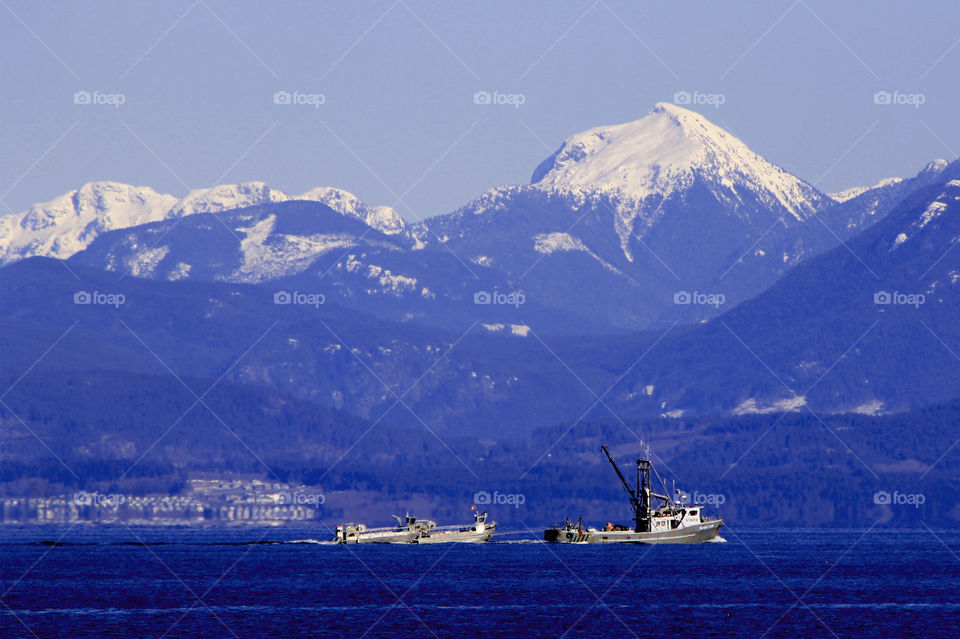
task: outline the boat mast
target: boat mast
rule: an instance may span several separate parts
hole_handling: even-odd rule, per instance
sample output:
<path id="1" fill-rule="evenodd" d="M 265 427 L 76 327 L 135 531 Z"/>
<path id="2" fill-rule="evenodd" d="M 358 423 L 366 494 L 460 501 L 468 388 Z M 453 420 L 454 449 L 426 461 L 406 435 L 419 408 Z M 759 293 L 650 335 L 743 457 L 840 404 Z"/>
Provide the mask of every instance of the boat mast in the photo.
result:
<path id="1" fill-rule="evenodd" d="M 637 491 L 640 498 L 640 511 L 636 517 L 635 526 L 635 532 L 649 532 L 650 528 L 650 516 L 651 502 L 650 497 L 652 484 L 650 480 L 650 474 L 651 464 L 649 460 L 645 459 L 637 459 Z"/>
<path id="2" fill-rule="evenodd" d="M 624 489 L 630 497 L 631 507 L 634 512 L 634 532 L 642 532 L 647 529 L 649 517 L 649 497 L 648 493 L 649 479 L 649 461 L 637 460 L 637 490 L 631 488 L 612 457 L 606 445 L 602 445 L 601 449 L 614 469 Z"/>

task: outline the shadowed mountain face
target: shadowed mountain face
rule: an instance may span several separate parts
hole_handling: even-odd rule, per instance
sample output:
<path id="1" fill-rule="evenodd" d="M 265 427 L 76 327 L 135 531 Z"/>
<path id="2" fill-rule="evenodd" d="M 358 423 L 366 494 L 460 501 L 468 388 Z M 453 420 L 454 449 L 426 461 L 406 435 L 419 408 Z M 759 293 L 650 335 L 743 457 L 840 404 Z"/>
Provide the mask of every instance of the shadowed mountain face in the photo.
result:
<path id="1" fill-rule="evenodd" d="M 504 331 L 491 332 L 474 321 L 455 332 L 382 320 L 330 301 L 314 304 L 308 298 L 277 304 L 274 286 L 190 281 L 171 282 L 128 277 L 44 258 L 32 258 L 0 269 L 0 285 L 4 303 L 0 307 L 0 350 L 4 369 L 13 372 L 29 369 L 72 371 L 114 370 L 208 378 L 270 387 L 377 421 L 379 417 L 392 424 L 418 425 L 421 419 L 433 428 L 450 431 L 483 429 L 508 432 L 558 420 L 589 405 L 591 394 L 535 336 Z M 41 357 L 53 342 L 57 346 Z"/>
<path id="2" fill-rule="evenodd" d="M 275 304 L 273 285 L 153 281 L 115 275 L 73 264 L 78 280 L 61 264 L 39 257 L 0 269 L 4 300 L 0 314 L 4 367 L 23 371 L 54 342 L 58 345 L 38 366 L 44 368 L 162 372 L 167 364 L 181 376 L 226 377 L 229 381 L 265 385 L 372 419 L 410 425 L 422 422 L 449 432 L 518 432 L 567 419 L 602 414 L 608 405 L 619 414 L 643 416 L 766 412 L 808 406 L 818 412 L 886 412 L 920 406 L 954 397 L 960 375 L 960 336 L 955 319 L 960 307 L 960 253 L 953 249 L 960 235 L 960 180 L 920 189 L 875 226 L 840 247 L 797 266 L 768 291 L 703 325 L 630 335 L 575 339 L 545 335 L 533 329 L 521 333 L 493 332 L 474 321 L 457 331 L 441 331 L 379 319 L 338 304 Z M 75 292 L 125 294 L 124 304 L 74 304 Z"/>
<path id="3" fill-rule="evenodd" d="M 426 427 L 439 433 L 522 434 L 559 422 L 616 415 L 666 419 L 788 411 L 889 413 L 956 398 L 960 374 L 958 313 L 960 164 L 933 163 L 917 176 L 831 199 L 770 163 L 694 112 L 660 104 L 641 121 L 577 133 L 535 170 L 533 185 L 495 189 L 457 212 L 405 229 L 382 207 L 367 207 L 342 192 L 319 190 L 299 201 L 254 183 L 201 191 L 174 203 L 117 187 L 78 193 L 54 215 L 31 214 L 47 245 L 74 210 L 82 223 L 93 209 L 116 212 L 87 235 L 62 235 L 87 246 L 65 263 L 33 257 L 0 268 L 0 371 L 126 372 L 210 379 L 269 389 L 393 427 Z M 115 229 L 125 219 L 139 224 Z"/>
<path id="4" fill-rule="evenodd" d="M 679 339 L 671 340 L 636 366 L 622 383 L 615 402 L 625 410 L 637 406 L 642 389 L 653 388 L 647 402 L 658 402 L 665 413 L 680 414 L 708 409 L 741 413 L 778 410 L 806 404 L 818 411 L 875 413 L 919 407 L 955 396 L 960 373 L 960 258 L 960 180 L 953 180 L 917 190 L 881 221 L 842 246 L 794 268 L 771 289 Z"/>
<path id="5" fill-rule="evenodd" d="M 507 333 L 522 332 L 531 325 L 548 332 L 583 332 L 587 316 L 546 307 L 536 299 L 512 287 L 505 273 L 480 264 L 467 264 L 444 247 L 413 248 L 405 236 L 384 234 L 361 221 L 341 214 L 320 202 L 290 201 L 255 206 L 216 214 L 196 215 L 105 233 L 70 261 L 124 275 L 161 280 L 188 280 L 268 284 L 276 292 L 312 295 L 395 322 L 412 323 L 463 332 L 476 322 L 482 330 Z"/>

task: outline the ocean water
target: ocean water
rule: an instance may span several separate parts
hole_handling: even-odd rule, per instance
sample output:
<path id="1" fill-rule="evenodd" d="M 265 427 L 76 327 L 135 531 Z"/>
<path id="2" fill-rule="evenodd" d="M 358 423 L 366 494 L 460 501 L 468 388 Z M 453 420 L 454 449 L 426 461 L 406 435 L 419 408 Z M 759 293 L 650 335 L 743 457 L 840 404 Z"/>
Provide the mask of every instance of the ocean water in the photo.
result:
<path id="1" fill-rule="evenodd" d="M 314 529 L 148 529 L 119 527 L 103 528 L 0 528 L 0 637 L 399 637 L 503 636 L 508 637 L 879 637 L 960 637 L 960 531 L 722 530 L 728 542 L 688 546 L 605 546 L 544 544 L 527 534 L 501 535 L 487 545 L 339 546 L 323 543 L 330 533 Z"/>

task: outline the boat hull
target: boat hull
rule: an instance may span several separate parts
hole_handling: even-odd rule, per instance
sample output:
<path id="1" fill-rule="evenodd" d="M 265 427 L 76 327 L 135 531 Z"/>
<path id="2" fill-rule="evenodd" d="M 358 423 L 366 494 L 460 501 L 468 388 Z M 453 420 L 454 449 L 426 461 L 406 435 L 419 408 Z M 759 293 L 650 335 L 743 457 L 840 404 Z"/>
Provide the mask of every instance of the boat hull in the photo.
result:
<path id="1" fill-rule="evenodd" d="M 623 543 L 656 544 L 694 544 L 708 542 L 717 537 L 719 529 L 723 522 L 718 519 L 685 526 L 673 530 L 658 532 L 612 531 L 590 529 L 586 530 L 573 528 L 565 529 L 548 529 L 545 533 L 545 540 L 549 542 L 562 543 L 589 543 L 600 544 Z"/>
<path id="2" fill-rule="evenodd" d="M 414 543 L 419 533 L 406 531 L 400 532 L 372 532 L 368 531 L 339 540 L 339 543 L 354 544 L 405 544 Z"/>
<path id="3" fill-rule="evenodd" d="M 496 524 L 488 525 L 483 531 L 467 530 L 433 530 L 423 533 L 417 538 L 415 543 L 420 544 L 451 543 L 485 543 L 494 535 Z"/>

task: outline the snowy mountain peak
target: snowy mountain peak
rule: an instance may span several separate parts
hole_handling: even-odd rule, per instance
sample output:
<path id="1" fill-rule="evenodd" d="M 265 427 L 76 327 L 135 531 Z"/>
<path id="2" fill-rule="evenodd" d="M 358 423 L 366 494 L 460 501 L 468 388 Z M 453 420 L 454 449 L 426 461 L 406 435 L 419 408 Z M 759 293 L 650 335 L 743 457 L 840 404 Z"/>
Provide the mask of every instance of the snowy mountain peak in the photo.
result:
<path id="1" fill-rule="evenodd" d="M 698 178 L 724 198 L 739 198 L 741 191 L 748 190 L 765 205 L 783 207 L 790 215 L 802 220 L 812 214 L 825 197 L 813 187 L 764 159 L 731 134 L 710 122 L 701 115 L 673 104 L 658 103 L 645 118 L 624 124 L 596 127 L 567 138 L 558 151 L 539 166 L 534 173 L 532 183 L 539 188 L 582 196 L 605 195 L 634 208 L 650 199 L 660 201 L 690 186 Z"/>
<path id="2" fill-rule="evenodd" d="M 253 181 L 244 183 L 220 185 L 205 189 L 197 189 L 193 190 L 173 207 L 170 217 L 176 217 L 199 213 L 212 213 L 272 202 L 282 202 L 291 198 L 281 191 L 272 190 L 269 186 L 262 182 Z"/>
<path id="3" fill-rule="evenodd" d="M 386 206 L 368 206 L 351 193 L 343 190 L 331 187 L 318 187 L 292 199 L 316 201 L 324 204 L 344 215 L 354 217 L 363 221 L 370 226 L 386 234 L 396 234 L 405 229 L 405 222 L 393 208 Z"/>
<path id="4" fill-rule="evenodd" d="M 935 176 L 941 173 L 949 166 L 949 162 L 945 159 L 939 158 L 930 162 L 923 168 L 919 174 L 919 177 L 930 176 Z"/>
<path id="5" fill-rule="evenodd" d="M 163 219 L 178 199 L 173 196 L 159 193 L 148 187 L 139 187 L 113 182 L 89 182 L 79 188 L 46 202 L 35 204 L 22 213 L 0 217 L 0 264 L 35 255 L 65 258 L 86 247 L 99 233 L 119 228 L 124 228 Z"/>
<path id="6" fill-rule="evenodd" d="M 857 197 L 866 192 L 901 183 L 905 180 L 899 177 L 891 177 L 883 179 L 871 186 L 862 186 L 852 187 L 838 192 L 830 193 L 829 197 L 838 202 L 842 203 Z"/>
<path id="7" fill-rule="evenodd" d="M 195 190 L 177 204 L 173 212 L 173 216 L 205 212 L 216 212 L 256 205 L 294 200 L 316 201 L 326 205 L 343 215 L 359 219 L 377 230 L 389 234 L 397 233 L 403 230 L 404 222 L 394 209 L 384 206 L 369 207 L 353 194 L 343 190 L 331 187 L 318 187 L 299 195 L 289 195 L 277 189 L 273 189 L 263 182 L 255 181 L 238 184 L 221 185 L 207 189 Z"/>

